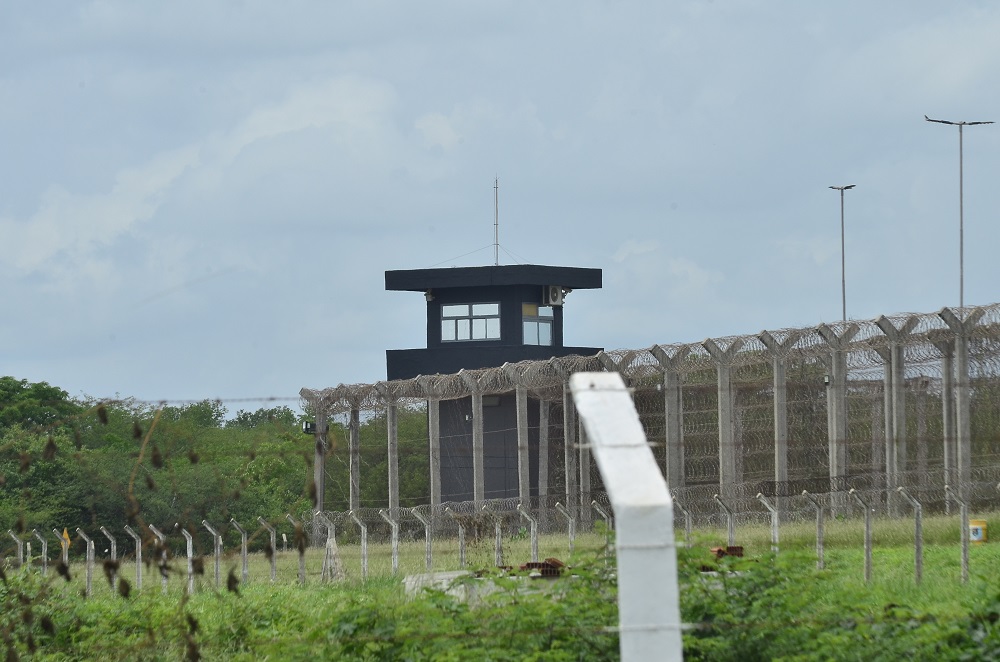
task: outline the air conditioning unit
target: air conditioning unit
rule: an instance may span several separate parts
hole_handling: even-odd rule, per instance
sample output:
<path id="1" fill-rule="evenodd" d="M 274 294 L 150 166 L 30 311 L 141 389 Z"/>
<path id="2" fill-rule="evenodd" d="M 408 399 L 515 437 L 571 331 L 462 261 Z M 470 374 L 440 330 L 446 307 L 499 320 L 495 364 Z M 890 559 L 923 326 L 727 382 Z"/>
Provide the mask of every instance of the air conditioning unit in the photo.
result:
<path id="1" fill-rule="evenodd" d="M 550 285 L 543 288 L 543 305 L 550 306 L 563 306 L 563 287 L 556 285 Z"/>

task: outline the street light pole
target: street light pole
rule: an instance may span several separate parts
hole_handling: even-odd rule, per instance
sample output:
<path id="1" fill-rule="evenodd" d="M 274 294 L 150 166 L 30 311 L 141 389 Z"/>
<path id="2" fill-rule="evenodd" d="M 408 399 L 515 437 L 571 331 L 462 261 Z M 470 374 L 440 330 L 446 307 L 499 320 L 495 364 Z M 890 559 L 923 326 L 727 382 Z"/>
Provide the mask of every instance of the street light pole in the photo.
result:
<path id="1" fill-rule="evenodd" d="M 845 234 L 844 211 L 844 191 L 852 189 L 856 186 L 855 184 L 840 186 L 830 186 L 829 188 L 840 192 L 841 227 L 842 279 L 842 320 L 846 322 L 846 281 L 845 258 Z"/>
<path id="2" fill-rule="evenodd" d="M 993 121 L 952 121 L 932 119 L 924 115 L 926 121 L 936 123 L 958 126 L 959 130 L 959 207 L 960 214 L 959 223 L 959 234 L 960 244 L 959 248 L 960 268 L 960 300 L 959 307 L 964 318 L 964 209 L 963 190 L 964 186 L 963 177 L 963 130 L 965 126 L 993 124 Z"/>

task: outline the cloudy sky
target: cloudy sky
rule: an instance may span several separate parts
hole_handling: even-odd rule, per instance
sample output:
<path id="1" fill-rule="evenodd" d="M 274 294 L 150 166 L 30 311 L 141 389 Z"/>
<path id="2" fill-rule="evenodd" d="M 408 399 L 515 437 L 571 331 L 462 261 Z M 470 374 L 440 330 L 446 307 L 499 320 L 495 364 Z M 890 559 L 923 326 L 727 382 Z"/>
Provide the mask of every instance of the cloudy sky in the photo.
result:
<path id="1" fill-rule="evenodd" d="M 222 398 L 232 410 L 257 406 L 253 398 L 296 398 L 299 389 L 385 379 L 385 349 L 424 346 L 423 297 L 384 290 L 384 270 L 493 264 L 493 178 L 499 178 L 501 262 L 602 267 L 605 289 L 575 293 L 566 304 L 566 344 L 631 348 L 835 321 L 841 317 L 839 196 L 828 185 L 857 184 L 846 198 L 847 316 L 933 311 L 959 302 L 958 130 L 922 119 L 1000 120 L 1000 6 L 992 2 L 921 0 L 891 3 L 769 0 L 398 2 L 234 1 L 18 3 L 0 0 L 0 374 L 58 385 L 76 396 L 133 396 L 149 401 Z M 965 130 L 965 301 L 972 306 L 999 300 L 1000 125 Z"/>

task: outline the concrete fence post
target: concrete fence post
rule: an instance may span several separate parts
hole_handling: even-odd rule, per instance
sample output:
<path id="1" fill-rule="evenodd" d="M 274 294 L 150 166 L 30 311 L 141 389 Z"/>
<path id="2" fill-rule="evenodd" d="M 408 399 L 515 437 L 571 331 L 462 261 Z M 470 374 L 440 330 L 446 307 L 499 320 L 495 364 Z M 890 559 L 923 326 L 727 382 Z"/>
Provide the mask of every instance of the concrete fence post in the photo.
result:
<path id="1" fill-rule="evenodd" d="M 915 583 L 920 584 L 922 580 L 923 554 L 922 515 L 922 507 L 920 503 L 908 493 L 904 487 L 901 486 L 896 489 L 913 507 L 914 513 L 914 553 L 915 559 L 914 563 Z"/>
<path id="2" fill-rule="evenodd" d="M 824 569 L 824 527 L 823 506 L 818 502 L 816 498 L 807 491 L 803 490 L 802 494 L 814 507 L 816 511 L 816 540 L 817 562 L 817 569 Z"/>
<path id="3" fill-rule="evenodd" d="M 40 542 L 42 546 L 41 558 L 42 564 L 42 572 L 43 576 L 47 575 L 48 551 L 48 543 L 44 536 L 39 533 L 37 529 L 33 529 L 33 534 Z"/>
<path id="4" fill-rule="evenodd" d="M 757 493 L 756 498 L 769 510 L 771 521 L 771 550 L 776 554 L 779 550 L 779 510 L 761 493 Z"/>
<path id="5" fill-rule="evenodd" d="M 204 518 L 202 521 L 202 526 L 212 534 L 213 538 L 214 575 L 216 587 L 220 587 L 221 577 L 221 570 L 220 566 L 222 549 L 223 549 L 222 537 L 215 528 L 212 527 Z"/>
<path id="6" fill-rule="evenodd" d="M 110 542 L 110 559 L 112 563 L 111 585 L 113 590 L 118 590 L 118 575 L 117 552 L 117 543 L 115 538 L 104 526 L 100 526 L 100 530 Z"/>
<path id="7" fill-rule="evenodd" d="M 291 514 L 286 514 L 286 518 L 292 525 L 295 532 L 294 534 L 295 538 L 294 542 L 298 553 L 298 578 L 301 585 L 306 584 L 306 573 L 305 558 L 304 525 L 296 520 Z"/>
<path id="8" fill-rule="evenodd" d="M 268 531 L 269 535 L 270 578 L 273 583 L 276 579 L 276 560 L 278 552 L 276 546 L 276 529 L 269 523 L 261 517 L 257 517 L 257 521 L 264 529 Z"/>
<path id="9" fill-rule="evenodd" d="M 331 581 L 343 579 L 345 575 L 336 541 L 336 531 L 334 522 L 321 511 L 316 511 L 314 516 L 327 527 L 327 534 L 324 557 L 321 575 L 321 581 Z"/>
<path id="10" fill-rule="evenodd" d="M 725 512 L 727 525 L 727 543 L 730 547 L 735 546 L 735 512 L 722 500 L 718 494 L 714 494 L 713 498 Z"/>
<path id="11" fill-rule="evenodd" d="M 530 530 L 531 554 L 531 562 L 538 562 L 538 524 L 536 519 L 530 515 L 526 509 L 521 504 L 517 504 L 517 510 L 521 516 L 529 522 Z"/>
<path id="12" fill-rule="evenodd" d="M 124 529 L 129 536 L 133 539 L 135 547 L 135 562 L 136 566 L 135 577 L 137 591 L 141 591 L 142 587 L 142 537 L 132 529 L 130 525 L 125 525 Z"/>
<path id="13" fill-rule="evenodd" d="M 94 560 L 94 546 L 93 542 L 82 529 L 78 528 L 76 530 L 79 536 L 84 540 L 86 547 L 86 568 L 85 573 L 86 597 L 91 597 L 92 593 L 92 580 Z"/>
<path id="14" fill-rule="evenodd" d="M 359 528 L 361 535 L 360 546 L 362 573 L 362 579 L 366 580 L 368 576 L 368 563 L 367 526 L 357 515 L 355 511 L 351 510 L 348 514 Z"/>
<path id="15" fill-rule="evenodd" d="M 425 533 L 425 567 L 428 572 L 432 572 L 433 563 L 432 544 L 432 538 L 431 519 L 424 517 L 415 507 L 408 510 L 412 515 L 421 522 L 424 527 Z"/>
<path id="16" fill-rule="evenodd" d="M 14 540 L 16 544 L 17 554 L 17 564 L 19 568 L 24 566 L 24 559 L 23 542 L 18 536 L 14 534 L 12 530 L 7 530 L 9 536 Z"/>
<path id="17" fill-rule="evenodd" d="M 456 521 L 458 528 L 459 561 L 460 567 L 465 569 L 466 565 L 466 549 L 465 528 L 464 526 L 456 515 L 450 508 L 446 507 L 445 512 Z"/>
<path id="18" fill-rule="evenodd" d="M 569 552 L 572 556 L 574 550 L 575 538 L 575 519 L 571 514 L 569 510 L 559 502 L 555 503 L 555 508 L 567 521 L 567 526 L 569 542 Z"/>
<path id="19" fill-rule="evenodd" d="M 53 533 L 60 544 L 61 561 L 64 566 L 68 567 L 69 540 L 60 533 L 57 529 L 53 528 Z"/>
<path id="20" fill-rule="evenodd" d="M 155 535 L 159 542 L 159 553 L 160 557 L 157 562 L 159 567 L 161 578 L 161 589 L 163 594 L 166 594 L 168 589 L 168 574 L 167 569 L 168 549 L 166 543 L 166 535 L 159 530 L 152 524 L 147 524 L 150 531 Z"/>
<path id="21" fill-rule="evenodd" d="M 961 580 L 963 584 L 968 582 L 970 536 L 968 522 L 968 504 L 963 500 L 946 484 L 944 488 L 946 499 L 954 500 L 959 507 L 960 519 L 961 561 Z"/>
<path id="22" fill-rule="evenodd" d="M 870 583 L 872 578 L 872 522 L 871 517 L 873 509 L 869 503 L 863 500 L 858 492 L 853 488 L 848 492 L 862 508 L 864 512 L 865 521 L 864 542 L 865 553 L 864 566 L 864 579 L 866 583 Z"/>
<path id="23" fill-rule="evenodd" d="M 618 561 L 619 636 L 621 659 L 627 662 L 658 659 L 681 660 L 683 655 L 672 506 L 667 484 L 650 448 L 629 392 L 620 376 L 614 373 L 577 373 L 569 380 L 575 403 L 584 422 L 593 452 L 617 520 L 616 550 Z"/>
<path id="24" fill-rule="evenodd" d="M 676 492 L 671 492 L 673 506 L 683 514 L 685 526 L 685 546 L 689 549 L 691 546 L 692 522 L 692 515 L 676 498 Z"/>
<path id="25" fill-rule="evenodd" d="M 381 509 L 379 513 L 383 520 L 390 524 L 391 530 L 391 553 L 392 575 L 398 574 L 399 560 L 399 525 L 398 516 L 391 516 L 387 510 Z"/>
<path id="26" fill-rule="evenodd" d="M 243 584 L 247 583 L 248 579 L 248 532 L 233 518 L 231 518 L 230 522 L 241 535 L 241 569 L 242 567 L 241 580 Z"/>
<path id="27" fill-rule="evenodd" d="M 193 537 L 191 533 L 184 527 L 177 523 L 174 528 L 179 528 L 186 541 L 186 571 L 187 577 L 186 590 L 188 595 L 192 595 L 194 591 Z"/>

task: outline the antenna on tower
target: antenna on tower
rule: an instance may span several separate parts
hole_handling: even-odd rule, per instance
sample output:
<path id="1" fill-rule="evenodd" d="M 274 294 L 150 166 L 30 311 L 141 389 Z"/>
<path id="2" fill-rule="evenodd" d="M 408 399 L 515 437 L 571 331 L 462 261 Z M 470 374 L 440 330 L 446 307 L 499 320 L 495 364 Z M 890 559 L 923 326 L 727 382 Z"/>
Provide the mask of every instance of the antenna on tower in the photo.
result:
<path id="1" fill-rule="evenodd" d="M 495 177 L 494 190 L 494 250 L 495 266 L 499 266 L 499 244 L 498 237 L 499 239 L 498 228 L 498 177 Z"/>

